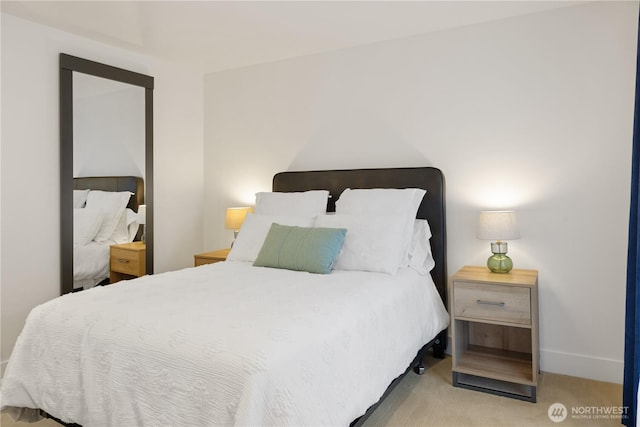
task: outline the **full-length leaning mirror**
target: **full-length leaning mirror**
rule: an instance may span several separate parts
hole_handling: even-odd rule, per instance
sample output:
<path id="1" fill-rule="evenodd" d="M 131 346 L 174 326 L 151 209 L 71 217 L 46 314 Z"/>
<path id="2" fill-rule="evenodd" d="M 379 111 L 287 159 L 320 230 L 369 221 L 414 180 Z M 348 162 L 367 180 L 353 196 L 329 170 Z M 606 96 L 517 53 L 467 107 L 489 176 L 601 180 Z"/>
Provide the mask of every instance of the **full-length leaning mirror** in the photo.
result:
<path id="1" fill-rule="evenodd" d="M 61 294 L 67 293 L 153 272 L 153 77 L 65 54 L 60 54 L 60 159 L 61 229 Z"/>

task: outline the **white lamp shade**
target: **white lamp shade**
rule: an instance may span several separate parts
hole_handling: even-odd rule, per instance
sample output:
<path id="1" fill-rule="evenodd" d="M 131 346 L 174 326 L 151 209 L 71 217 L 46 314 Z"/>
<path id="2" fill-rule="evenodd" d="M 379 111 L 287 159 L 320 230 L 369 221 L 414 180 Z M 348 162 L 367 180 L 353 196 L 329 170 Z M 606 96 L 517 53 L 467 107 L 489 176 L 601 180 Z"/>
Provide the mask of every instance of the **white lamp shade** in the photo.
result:
<path id="1" fill-rule="evenodd" d="M 237 231 L 241 228 L 243 222 L 247 214 L 253 210 L 251 207 L 233 207 L 231 208 L 227 208 L 226 212 L 225 223 L 225 228 Z"/>
<path id="2" fill-rule="evenodd" d="M 142 224 L 142 225 L 146 224 L 146 205 L 139 205 L 138 208 L 137 216 L 137 220 L 138 224 Z"/>
<path id="3" fill-rule="evenodd" d="M 480 211 L 478 230 L 477 238 L 485 240 L 509 240 L 518 239 L 520 235 L 515 211 L 511 210 L 507 211 Z"/>

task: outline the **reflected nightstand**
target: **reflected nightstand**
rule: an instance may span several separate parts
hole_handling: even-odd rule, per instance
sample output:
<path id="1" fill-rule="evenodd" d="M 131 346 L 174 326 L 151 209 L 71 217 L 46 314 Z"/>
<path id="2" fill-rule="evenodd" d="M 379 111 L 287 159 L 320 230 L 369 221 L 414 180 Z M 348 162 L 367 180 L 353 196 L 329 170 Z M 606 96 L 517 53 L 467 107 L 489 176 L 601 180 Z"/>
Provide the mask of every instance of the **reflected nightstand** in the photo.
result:
<path id="1" fill-rule="evenodd" d="M 144 242 L 137 241 L 135 242 L 112 245 L 110 247 L 110 283 L 114 283 L 123 280 L 130 279 L 142 276 L 146 274 L 146 246 Z"/>

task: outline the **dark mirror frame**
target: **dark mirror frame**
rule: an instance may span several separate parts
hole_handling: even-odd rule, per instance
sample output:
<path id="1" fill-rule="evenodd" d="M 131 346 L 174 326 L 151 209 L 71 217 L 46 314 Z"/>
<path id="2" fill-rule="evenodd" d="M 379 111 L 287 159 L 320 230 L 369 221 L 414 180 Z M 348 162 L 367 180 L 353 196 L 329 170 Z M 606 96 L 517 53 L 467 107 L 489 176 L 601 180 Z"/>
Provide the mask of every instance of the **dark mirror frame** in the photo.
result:
<path id="1" fill-rule="evenodd" d="M 73 71 L 146 88 L 145 89 L 145 191 L 146 219 L 145 231 L 146 251 L 146 266 L 147 274 L 152 274 L 154 269 L 153 264 L 154 221 L 153 217 L 153 100 L 154 78 L 146 75 L 61 53 L 59 58 L 60 116 L 60 177 L 61 273 L 61 295 L 74 291 L 73 289 L 73 152 Z"/>

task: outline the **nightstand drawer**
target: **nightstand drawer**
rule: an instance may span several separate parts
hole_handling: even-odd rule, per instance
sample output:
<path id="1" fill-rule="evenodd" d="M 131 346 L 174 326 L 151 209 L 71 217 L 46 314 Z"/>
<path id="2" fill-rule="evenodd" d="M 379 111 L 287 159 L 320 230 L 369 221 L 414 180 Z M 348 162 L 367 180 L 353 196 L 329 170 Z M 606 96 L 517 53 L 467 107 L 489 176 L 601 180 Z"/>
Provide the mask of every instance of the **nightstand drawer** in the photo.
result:
<path id="1" fill-rule="evenodd" d="M 111 250 L 110 267 L 112 271 L 133 275 L 138 275 L 140 270 L 140 254 L 134 251 L 112 248 Z"/>
<path id="2" fill-rule="evenodd" d="M 530 290 L 525 287 L 484 284 L 464 282 L 456 282 L 454 286 L 454 312 L 457 317 L 476 319 L 484 321 L 501 322 L 529 325 L 531 324 L 531 303 Z"/>
<path id="3" fill-rule="evenodd" d="M 146 246 L 144 242 L 138 241 L 128 243 L 118 244 L 110 246 L 110 283 L 116 283 L 116 282 L 142 276 L 146 274 Z"/>

